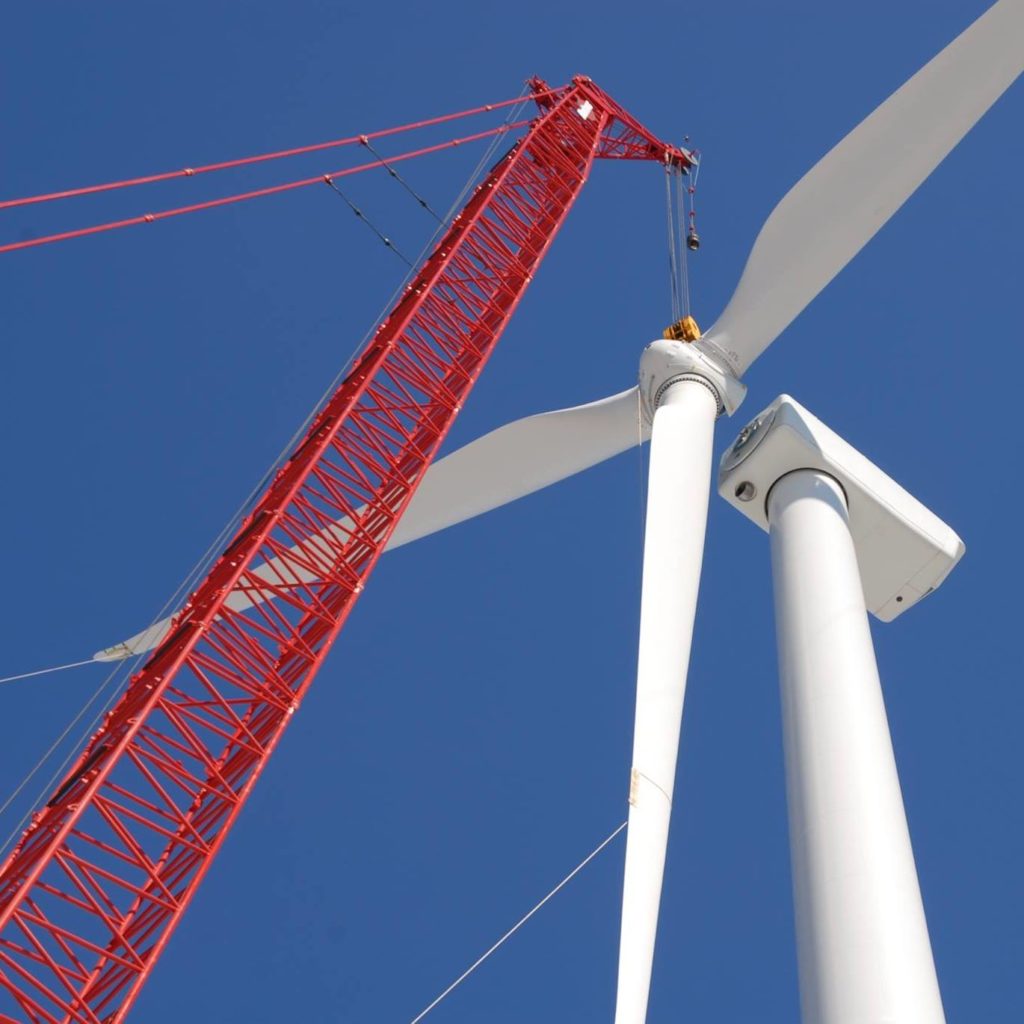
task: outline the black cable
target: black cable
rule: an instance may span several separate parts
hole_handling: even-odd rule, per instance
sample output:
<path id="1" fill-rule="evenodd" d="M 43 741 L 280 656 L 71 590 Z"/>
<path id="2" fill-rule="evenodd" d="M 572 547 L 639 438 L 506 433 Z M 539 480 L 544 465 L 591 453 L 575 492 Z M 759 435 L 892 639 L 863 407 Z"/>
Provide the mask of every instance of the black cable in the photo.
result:
<path id="1" fill-rule="evenodd" d="M 367 138 L 363 137 L 360 141 L 388 172 L 390 176 L 394 179 L 416 200 L 419 205 L 433 216 L 438 223 L 443 223 L 442 219 L 423 197 L 414 190 L 409 184 L 374 148 Z"/>
<path id="2" fill-rule="evenodd" d="M 395 245 L 392 241 L 369 220 L 360 208 L 353 203 L 343 191 L 339 188 L 331 177 L 324 175 L 324 182 L 347 204 L 354 214 L 368 226 L 385 246 L 395 253 L 406 265 L 412 268 L 413 264 Z"/>

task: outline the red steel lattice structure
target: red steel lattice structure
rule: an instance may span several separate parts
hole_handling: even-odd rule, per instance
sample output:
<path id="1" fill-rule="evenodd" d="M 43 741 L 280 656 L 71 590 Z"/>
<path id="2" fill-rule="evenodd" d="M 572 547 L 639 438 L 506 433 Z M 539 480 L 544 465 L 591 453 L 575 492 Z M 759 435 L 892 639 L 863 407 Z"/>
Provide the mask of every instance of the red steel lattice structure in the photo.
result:
<path id="1" fill-rule="evenodd" d="M 170 633 L 136 674 L 61 786 L 38 813 L 0 871 L 0 1001 L 0 1023 L 113 1024 L 124 1019 L 359 595 L 379 555 L 598 157 L 655 160 L 688 167 L 688 155 L 651 135 L 588 79 L 578 77 L 560 91 L 533 82 L 540 113 L 527 132 L 490 171 L 432 253 L 205 578 L 175 618 Z M 244 614 L 224 602 L 239 591 L 258 599 Z"/>

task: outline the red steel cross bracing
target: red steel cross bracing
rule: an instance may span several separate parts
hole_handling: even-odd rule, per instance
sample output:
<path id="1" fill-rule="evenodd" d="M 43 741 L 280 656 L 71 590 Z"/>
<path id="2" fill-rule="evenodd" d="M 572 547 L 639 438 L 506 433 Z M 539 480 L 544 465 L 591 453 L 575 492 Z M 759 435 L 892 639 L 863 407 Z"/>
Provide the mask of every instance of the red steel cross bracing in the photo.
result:
<path id="1" fill-rule="evenodd" d="M 168 637 L 134 676 L 64 782 L 35 817 L 0 871 L 0 1023 L 113 1024 L 123 1020 L 329 650 L 401 515 L 598 157 L 659 160 L 688 166 L 687 154 L 656 139 L 587 79 L 579 78 L 551 95 L 535 84 L 540 113 L 526 134 L 490 171 L 327 403 L 219 559 L 176 617 Z M 258 598 L 243 614 L 225 602 L 239 592 Z"/>

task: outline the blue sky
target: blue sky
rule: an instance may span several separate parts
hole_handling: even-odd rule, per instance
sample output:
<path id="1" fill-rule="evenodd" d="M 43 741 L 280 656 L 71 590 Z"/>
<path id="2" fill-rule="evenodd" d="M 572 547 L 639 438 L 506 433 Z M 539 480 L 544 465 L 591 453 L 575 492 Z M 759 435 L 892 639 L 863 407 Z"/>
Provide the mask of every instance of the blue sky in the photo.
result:
<path id="1" fill-rule="evenodd" d="M 634 452 L 524 501 L 386 557 L 136 1007 L 137 1021 L 408 1021 L 625 817 L 638 612 L 644 456 Z M 824 152 L 988 5 L 982 0 L 824 5 L 807 2 L 561 6 L 351 5 L 300 1 L 286 4 L 22 5 L 7 14 L 0 49 L 0 194 L 7 197 L 212 161 L 384 127 L 515 95 L 532 73 L 556 83 L 585 72 L 661 135 L 690 135 L 705 155 L 697 203 L 703 247 L 691 265 L 695 314 L 707 327 L 727 301 L 757 230 L 778 198 Z M 143 628 L 226 521 L 374 321 L 404 269 L 325 188 L 1 257 L 6 576 L 2 675 L 76 659 Z M 1013 383 L 1024 367 L 1019 299 L 1023 91 L 1019 82 L 892 221 L 750 371 L 748 403 L 718 430 L 719 451 L 778 392 L 789 391 L 958 529 L 969 553 L 939 594 L 874 635 L 943 995 L 949 1021 L 1021 1019 L 1021 673 L 1017 544 L 1021 448 Z M 649 1020 L 795 1021 L 798 1011 L 767 539 L 718 499 L 713 499 Z M 631 385 L 641 349 L 669 319 L 661 171 L 652 165 L 599 164 L 449 439 L 452 447 L 517 416 L 594 399 Z M 619 840 L 426 1020 L 431 1022 L 611 1020 L 623 843 Z M 0 215 L 4 241 L 334 169 L 337 158 L 319 158 Z M 94 667 L 0 688 L 0 797 L 14 787 L 102 678 Z M 347 189 L 403 248 L 416 252 L 433 225 L 393 182 L 362 176 Z M 409 164 L 405 174 L 437 207 L 450 203 L 478 155 L 468 151 Z M 26 807 L 0 817 L 1 839 Z M 864 153 L 865 177 L 886 153 Z"/>

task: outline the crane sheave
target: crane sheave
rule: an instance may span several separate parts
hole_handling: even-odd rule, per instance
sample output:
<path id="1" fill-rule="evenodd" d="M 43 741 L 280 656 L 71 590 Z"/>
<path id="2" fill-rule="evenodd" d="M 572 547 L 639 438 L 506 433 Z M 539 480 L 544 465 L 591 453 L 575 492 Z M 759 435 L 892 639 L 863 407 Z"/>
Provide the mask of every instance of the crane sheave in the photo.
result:
<path id="1" fill-rule="evenodd" d="M 768 217 L 755 242 L 738 285 L 724 312 L 705 335 L 705 342 L 719 353 L 739 377 L 886 223 L 1024 69 L 1024 0 L 1000 0 L 893 94 L 828 153 L 787 194 Z"/>

